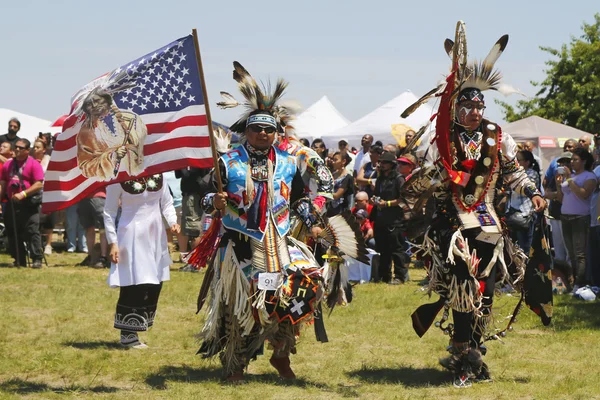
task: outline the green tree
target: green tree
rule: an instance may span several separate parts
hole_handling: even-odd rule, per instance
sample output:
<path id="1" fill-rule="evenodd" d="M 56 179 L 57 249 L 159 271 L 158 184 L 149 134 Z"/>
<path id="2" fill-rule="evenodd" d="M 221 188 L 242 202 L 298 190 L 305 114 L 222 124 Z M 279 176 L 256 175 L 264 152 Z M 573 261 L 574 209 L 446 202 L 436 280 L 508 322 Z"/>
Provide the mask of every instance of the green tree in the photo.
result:
<path id="1" fill-rule="evenodd" d="M 583 33 L 580 38 L 572 37 L 569 44 L 564 44 L 560 50 L 547 47 L 540 46 L 541 50 L 551 54 L 555 58 L 545 62 L 550 68 L 544 72 L 548 75 L 543 82 L 531 82 L 533 86 L 540 88 L 535 97 L 529 100 L 519 100 L 515 107 L 503 102 L 497 102 L 502 106 L 506 121 L 510 122 L 534 115 L 561 123 L 592 133 L 600 133 L 600 12 L 594 15 L 595 22 L 591 24 L 584 23 L 582 27 Z"/>

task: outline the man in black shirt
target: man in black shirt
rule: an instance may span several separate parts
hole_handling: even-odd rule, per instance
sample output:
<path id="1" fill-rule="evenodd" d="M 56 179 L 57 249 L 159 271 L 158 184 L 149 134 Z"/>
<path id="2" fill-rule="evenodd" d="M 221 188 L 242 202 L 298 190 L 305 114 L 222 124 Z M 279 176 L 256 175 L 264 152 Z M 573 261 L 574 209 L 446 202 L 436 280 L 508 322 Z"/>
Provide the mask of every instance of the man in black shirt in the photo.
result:
<path id="1" fill-rule="evenodd" d="M 13 149 L 16 143 L 20 139 L 17 135 L 20 129 L 21 125 L 20 121 L 16 118 L 10 118 L 8 126 L 8 133 L 0 136 L 0 144 L 4 142 L 10 142 Z M 0 162 L 5 163 L 8 159 L 0 155 Z"/>
<path id="2" fill-rule="evenodd" d="M 371 218 L 374 222 L 374 233 L 376 249 L 380 254 L 379 276 L 383 282 L 392 284 L 403 283 L 408 280 L 408 271 L 403 262 L 402 257 L 404 250 L 403 238 L 400 226 L 402 219 L 402 210 L 399 206 L 400 189 L 404 183 L 404 178 L 397 172 L 396 167 L 397 162 L 395 154 L 387 151 L 381 155 L 379 175 L 375 185 L 374 195 L 371 199 L 371 203 L 375 206 L 371 214 Z M 392 280 L 392 272 L 391 263 L 393 259 L 396 275 L 396 280 Z"/>
<path id="3" fill-rule="evenodd" d="M 180 252 L 184 253 L 198 245 L 202 231 L 202 218 L 203 214 L 200 205 L 200 200 L 209 192 L 210 188 L 208 180 L 208 175 L 211 170 L 210 168 L 199 168 L 189 167 L 185 169 L 175 171 L 175 176 L 181 179 L 180 187 L 182 194 L 182 220 L 181 227 L 182 239 L 179 245 Z M 190 265 L 186 265 L 179 270 L 186 272 L 191 272 L 194 270 Z M 188 250 L 188 242 L 191 238 L 191 248 Z"/>

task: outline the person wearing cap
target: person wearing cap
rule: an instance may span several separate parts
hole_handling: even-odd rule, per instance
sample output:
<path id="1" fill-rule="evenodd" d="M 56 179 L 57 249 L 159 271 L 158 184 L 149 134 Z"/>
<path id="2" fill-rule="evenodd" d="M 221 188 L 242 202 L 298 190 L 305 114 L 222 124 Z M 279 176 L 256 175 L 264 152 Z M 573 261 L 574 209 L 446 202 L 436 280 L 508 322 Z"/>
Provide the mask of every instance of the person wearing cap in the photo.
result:
<path id="1" fill-rule="evenodd" d="M 373 227 L 368 217 L 367 211 L 363 209 L 359 209 L 354 215 L 355 215 L 360 225 L 360 229 L 363 235 L 363 238 L 368 247 L 373 249 L 375 248 L 374 235 Z"/>
<path id="2" fill-rule="evenodd" d="M 404 243 L 400 226 L 402 219 L 402 209 L 398 206 L 401 188 L 404 183 L 404 178 L 397 172 L 397 162 L 395 154 L 387 151 L 380 156 L 380 168 L 374 191 L 374 195 L 371 199 L 371 203 L 375 206 L 372 213 L 372 218 L 374 222 L 374 235 L 376 246 L 376 251 L 380 253 L 379 276 L 382 281 L 389 284 L 397 284 L 404 283 L 409 280 L 408 271 L 403 261 Z M 392 262 L 393 260 L 396 279 L 392 275 Z"/>
<path id="3" fill-rule="evenodd" d="M 397 159 L 398 167 L 398 171 L 401 175 L 405 177 L 409 176 L 414 169 L 417 165 L 416 162 L 416 158 L 411 154 L 405 154 Z"/>
<path id="4" fill-rule="evenodd" d="M 434 201 L 431 213 L 431 223 L 419 247 L 427 254 L 434 254 L 427 264 L 430 291 L 441 296 L 437 302 L 420 306 L 412 315 L 413 327 L 419 336 L 423 336 L 434 323 L 450 338 L 449 357 L 441 361 L 442 365 L 454 374 L 453 384 L 458 387 L 468 387 L 474 382 L 491 380 L 489 370 L 482 357 L 486 352 L 485 341 L 497 334 L 492 323 L 493 297 L 497 284 L 517 284 L 524 276 L 526 256 L 513 245 L 495 208 L 496 186 L 499 180 L 507 187 L 530 198 L 537 213 L 545 208 L 545 201 L 516 159 L 517 149 L 515 141 L 496 124 L 484 118 L 485 103 L 483 91 L 500 89 L 500 73 L 494 70 L 494 64 L 506 46 L 509 35 L 504 35 L 495 44 L 485 62 L 478 64 L 472 62 L 452 66 L 453 72 L 446 80 L 446 86 L 439 90 L 441 95 L 433 138 L 424 138 L 421 143 L 430 144 L 422 167 L 423 171 L 434 171 L 436 184 L 421 191 L 421 195 Z M 458 49 L 448 38 L 444 44 L 449 55 Z M 405 185 L 406 189 L 420 190 L 408 179 Z M 406 117 L 416 108 L 414 104 L 402 114 Z M 444 308 L 440 321 L 435 319 Z M 453 324 L 447 324 L 451 313 Z"/>

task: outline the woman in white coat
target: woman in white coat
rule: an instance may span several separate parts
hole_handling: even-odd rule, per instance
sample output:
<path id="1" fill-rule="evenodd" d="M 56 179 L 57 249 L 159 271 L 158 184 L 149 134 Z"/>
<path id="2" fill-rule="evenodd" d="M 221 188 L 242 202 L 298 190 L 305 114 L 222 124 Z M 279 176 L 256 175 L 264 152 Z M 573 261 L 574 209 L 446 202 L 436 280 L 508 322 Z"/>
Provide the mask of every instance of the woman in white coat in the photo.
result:
<path id="1" fill-rule="evenodd" d="M 168 250 L 167 240 L 162 220 L 163 215 L 174 233 L 179 233 L 180 227 L 178 226 L 172 197 L 160 173 L 146 177 L 108 186 L 104 214 L 105 228 L 110 250 L 111 267 L 108 282 L 111 288 L 120 287 L 120 294 L 116 309 L 114 327 L 121 330 L 121 344 L 128 347 L 143 348 L 147 346 L 139 340 L 138 332 L 147 331 L 153 324 L 162 283 L 170 278 L 169 266 L 171 262 Z M 119 206 L 121 207 L 121 214 L 117 221 Z"/>

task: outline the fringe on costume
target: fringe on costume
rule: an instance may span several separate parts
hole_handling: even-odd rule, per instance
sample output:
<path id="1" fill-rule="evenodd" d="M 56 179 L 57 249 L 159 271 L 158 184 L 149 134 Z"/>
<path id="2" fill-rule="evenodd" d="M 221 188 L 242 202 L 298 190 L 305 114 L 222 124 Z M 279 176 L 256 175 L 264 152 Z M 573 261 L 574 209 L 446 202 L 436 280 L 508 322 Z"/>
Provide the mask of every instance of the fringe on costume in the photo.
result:
<path id="1" fill-rule="evenodd" d="M 240 267 L 233 250 L 233 243 L 229 243 L 225 249 L 218 249 L 221 253 L 215 259 L 211 268 L 216 268 L 215 272 L 218 279 L 214 279 L 210 292 L 209 306 L 207 312 L 207 318 L 202 331 L 198 337 L 204 341 L 203 347 L 200 351 L 207 357 L 220 353 L 221 360 L 229 374 L 247 362 L 246 355 L 255 351 L 256 345 L 252 346 L 253 340 L 248 340 L 255 329 L 255 322 L 248 294 L 250 290 L 250 286 Z"/>

